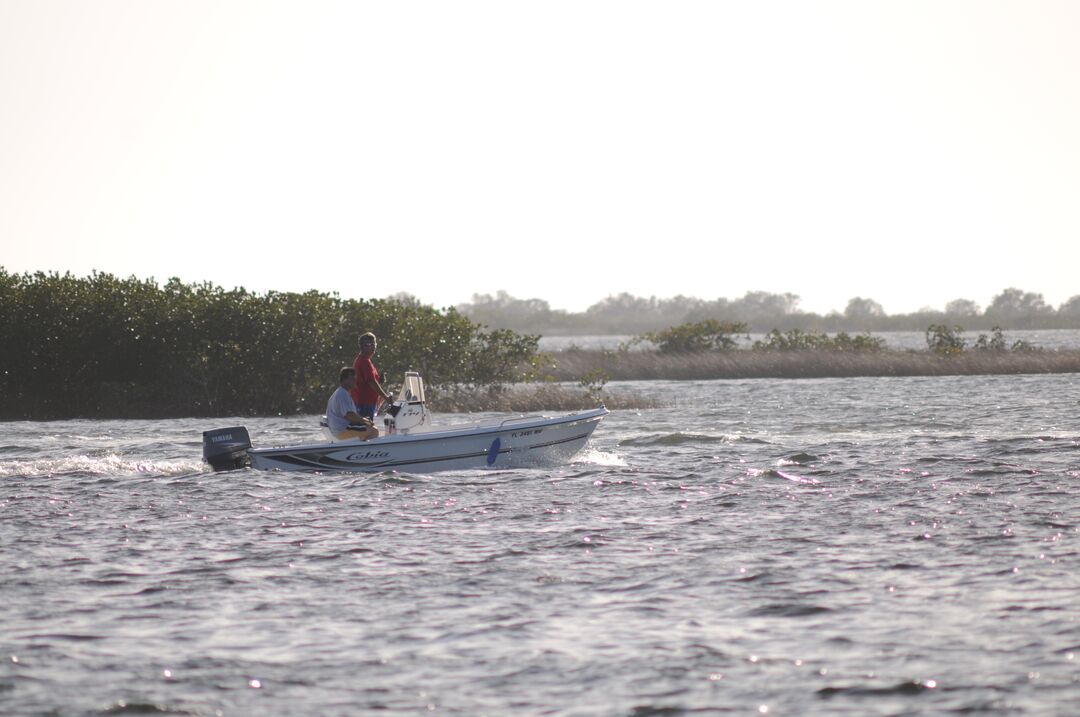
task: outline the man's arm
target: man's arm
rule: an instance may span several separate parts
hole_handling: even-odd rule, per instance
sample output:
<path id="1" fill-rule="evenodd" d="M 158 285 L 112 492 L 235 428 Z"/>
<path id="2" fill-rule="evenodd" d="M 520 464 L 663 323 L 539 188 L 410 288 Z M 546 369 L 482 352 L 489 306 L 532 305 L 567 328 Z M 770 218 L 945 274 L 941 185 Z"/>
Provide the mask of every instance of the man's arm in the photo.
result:
<path id="1" fill-rule="evenodd" d="M 369 379 L 369 386 L 377 392 L 384 401 L 391 401 L 391 394 L 384 389 L 377 380 L 373 379 Z"/>
<path id="2" fill-rule="evenodd" d="M 354 411 L 348 411 L 344 416 L 349 423 L 354 425 L 361 424 L 372 425 L 371 421 L 361 416 Z"/>

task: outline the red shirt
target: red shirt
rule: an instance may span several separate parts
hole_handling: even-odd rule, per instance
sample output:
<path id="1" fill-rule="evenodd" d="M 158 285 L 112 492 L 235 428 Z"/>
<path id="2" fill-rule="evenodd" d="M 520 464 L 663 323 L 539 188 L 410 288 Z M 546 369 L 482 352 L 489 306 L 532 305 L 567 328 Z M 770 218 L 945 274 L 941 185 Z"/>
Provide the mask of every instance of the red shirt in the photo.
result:
<path id="1" fill-rule="evenodd" d="M 369 384 L 372 380 L 379 382 L 381 378 L 370 357 L 365 357 L 359 352 L 354 361 L 353 367 L 356 372 L 356 382 L 351 392 L 354 403 L 358 406 L 371 405 L 377 405 L 381 399 L 381 394 Z"/>

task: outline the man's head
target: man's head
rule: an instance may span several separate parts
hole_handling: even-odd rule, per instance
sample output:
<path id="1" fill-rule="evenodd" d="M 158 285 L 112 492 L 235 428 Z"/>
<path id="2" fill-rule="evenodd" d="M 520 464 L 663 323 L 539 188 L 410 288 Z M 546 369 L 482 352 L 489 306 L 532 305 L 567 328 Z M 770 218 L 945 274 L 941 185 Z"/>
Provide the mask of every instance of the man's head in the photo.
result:
<path id="1" fill-rule="evenodd" d="M 356 371 L 351 367 L 342 367 L 339 373 L 339 382 L 341 386 L 347 389 L 351 389 L 355 383 Z"/>
<path id="2" fill-rule="evenodd" d="M 360 352 L 366 356 L 370 356 L 374 354 L 377 346 L 377 341 L 375 335 L 371 331 L 358 336 L 358 341 Z"/>

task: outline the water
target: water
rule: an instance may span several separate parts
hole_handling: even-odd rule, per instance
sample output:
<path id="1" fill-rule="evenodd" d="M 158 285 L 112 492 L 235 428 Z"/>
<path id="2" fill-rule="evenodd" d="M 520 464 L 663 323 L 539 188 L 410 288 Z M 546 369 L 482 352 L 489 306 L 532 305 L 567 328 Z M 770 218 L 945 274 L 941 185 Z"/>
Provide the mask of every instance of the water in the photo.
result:
<path id="1" fill-rule="evenodd" d="M 200 431 L 229 421 L 82 421 L 0 424 L 0 713 L 14 715 L 418 715 L 1069 715 L 1080 705 L 1080 376 L 1043 376 L 669 382 L 609 385 L 663 398 L 666 408 L 609 415 L 580 459 L 561 469 L 406 475 L 208 474 L 200 463 Z M 316 438 L 312 419 L 246 419 L 257 444 Z"/>

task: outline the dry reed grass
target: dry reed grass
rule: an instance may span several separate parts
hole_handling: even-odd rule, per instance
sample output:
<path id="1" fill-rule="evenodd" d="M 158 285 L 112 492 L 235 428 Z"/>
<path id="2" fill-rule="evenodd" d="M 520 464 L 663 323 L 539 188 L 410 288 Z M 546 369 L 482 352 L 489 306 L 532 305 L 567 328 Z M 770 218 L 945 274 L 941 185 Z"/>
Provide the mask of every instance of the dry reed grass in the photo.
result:
<path id="1" fill-rule="evenodd" d="M 587 375 L 600 373 L 608 380 L 691 380 L 765 378 L 808 378 L 886 376 L 924 376 L 1071 373 L 1080 372 L 1080 349 L 1007 352 L 970 350 L 958 355 L 942 356 L 929 351 L 885 350 L 874 352 L 807 351 L 760 351 L 740 350 L 666 355 L 654 352 L 631 352 L 575 350 L 552 354 L 553 364 L 547 372 L 556 381 L 577 381 Z"/>
<path id="2" fill-rule="evenodd" d="M 548 383 L 534 384 L 520 384 L 502 387 L 457 387 L 428 392 L 429 403 L 432 410 L 442 412 L 473 412 L 492 411 L 516 413 L 546 411 L 573 411 L 594 408 L 601 403 L 611 410 L 651 408 L 657 405 L 653 399 L 645 398 L 631 391 L 612 390 L 590 391 L 582 388 Z"/>
<path id="3" fill-rule="evenodd" d="M 610 381 L 743 379 L 750 378 L 829 378 L 883 376 L 922 376 L 1080 373 L 1080 350 L 1047 350 L 1027 352 L 971 351 L 945 357 L 929 351 L 885 350 L 875 352 L 809 351 L 761 351 L 739 350 L 667 355 L 654 352 L 633 352 L 574 350 L 551 355 L 552 361 L 544 373 L 551 381 L 571 383 L 596 375 Z M 591 408 L 602 402 L 610 409 L 656 408 L 657 402 L 632 391 L 606 388 L 593 390 L 556 383 L 534 383 L 497 387 L 458 387 L 428 392 L 432 410 L 447 412 L 499 411 L 504 412 L 569 411 Z"/>

